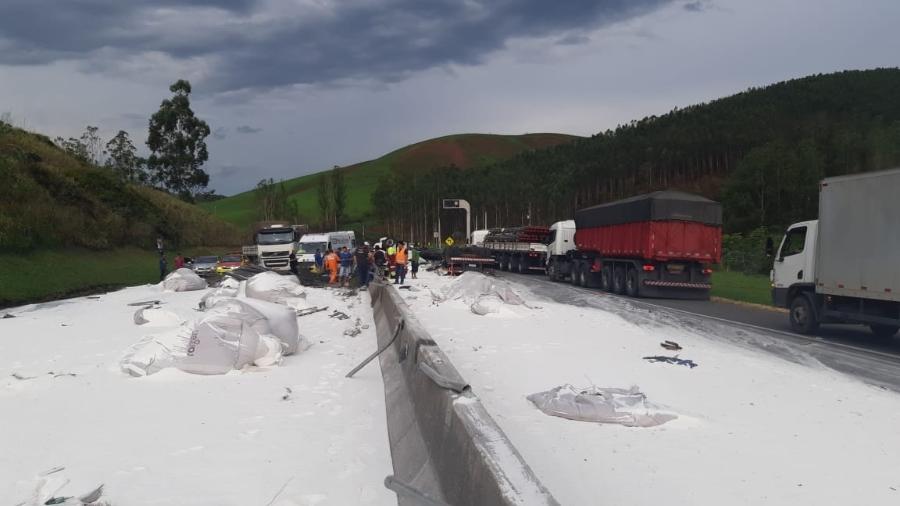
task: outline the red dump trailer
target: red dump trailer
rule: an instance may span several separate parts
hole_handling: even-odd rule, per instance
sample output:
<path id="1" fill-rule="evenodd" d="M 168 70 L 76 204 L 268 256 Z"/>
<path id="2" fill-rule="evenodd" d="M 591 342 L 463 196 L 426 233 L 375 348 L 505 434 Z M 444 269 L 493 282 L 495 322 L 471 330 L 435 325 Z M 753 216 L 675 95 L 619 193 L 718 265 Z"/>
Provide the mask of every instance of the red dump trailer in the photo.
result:
<path id="1" fill-rule="evenodd" d="M 711 265 L 719 263 L 721 255 L 721 226 L 722 212 L 720 204 L 700 196 L 678 191 L 659 191 L 576 211 L 575 249 L 567 254 L 569 273 L 573 283 L 585 286 L 597 286 L 607 291 L 635 296 L 708 299 L 711 286 Z"/>

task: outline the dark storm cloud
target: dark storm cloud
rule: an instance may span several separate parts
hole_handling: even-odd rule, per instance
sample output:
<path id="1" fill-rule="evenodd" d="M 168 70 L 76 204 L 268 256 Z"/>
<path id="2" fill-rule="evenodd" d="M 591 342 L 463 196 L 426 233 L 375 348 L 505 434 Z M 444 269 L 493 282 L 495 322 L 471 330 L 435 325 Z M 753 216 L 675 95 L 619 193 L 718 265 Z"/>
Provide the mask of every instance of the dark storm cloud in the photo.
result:
<path id="1" fill-rule="evenodd" d="M 205 64 L 204 89 L 223 91 L 364 79 L 388 82 L 404 79 L 410 73 L 446 64 L 476 65 L 491 52 L 503 48 L 511 38 L 557 36 L 572 44 L 582 40 L 577 33 L 633 17 L 667 4 L 672 0 L 570 0 L 559 2 L 540 0 L 346 0 L 314 3 L 262 2 L 251 0 L 210 0 L 189 2 L 185 0 L 90 0 L 72 1 L 40 0 L 3 0 L 0 4 L 0 64 L 39 64 L 62 59 L 79 60 L 95 71 L 110 71 L 119 59 L 147 52 L 159 52 L 179 61 L 194 59 Z"/>
<path id="2" fill-rule="evenodd" d="M 235 131 L 242 134 L 253 134 L 261 132 L 262 128 L 253 127 L 248 125 L 241 125 L 236 128 Z"/>
<path id="3" fill-rule="evenodd" d="M 693 12 L 700 12 L 706 9 L 707 7 L 706 3 L 701 0 L 696 0 L 687 3 L 683 5 L 684 9 Z"/>

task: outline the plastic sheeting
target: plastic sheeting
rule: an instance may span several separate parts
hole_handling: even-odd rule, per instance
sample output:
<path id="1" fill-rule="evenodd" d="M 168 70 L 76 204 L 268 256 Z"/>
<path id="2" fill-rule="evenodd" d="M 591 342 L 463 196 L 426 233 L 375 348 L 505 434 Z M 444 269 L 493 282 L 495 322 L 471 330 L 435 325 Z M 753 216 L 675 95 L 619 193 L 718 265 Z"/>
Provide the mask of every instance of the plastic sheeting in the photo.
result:
<path id="1" fill-rule="evenodd" d="M 247 297 L 285 305 L 297 309 L 303 309 L 307 307 L 305 290 L 300 284 L 296 277 L 283 275 L 269 271 L 256 274 L 246 281 L 245 292 Z"/>
<path id="2" fill-rule="evenodd" d="M 546 414 L 573 420 L 623 425 L 630 427 L 653 427 L 677 418 L 676 414 L 664 411 L 662 407 L 647 401 L 646 397 L 635 385 L 628 389 L 614 388 L 599 388 L 595 387 L 585 390 L 577 389 L 570 384 L 566 384 L 547 391 L 528 395 L 527 399 Z"/>
<path id="3" fill-rule="evenodd" d="M 167 275 L 161 283 L 162 288 L 166 290 L 179 292 L 205 289 L 209 286 L 206 281 L 191 270 L 186 268 L 180 268 Z"/>
<path id="4" fill-rule="evenodd" d="M 506 282 L 486 276 L 478 272 L 469 271 L 463 273 L 450 284 L 444 287 L 438 292 L 432 291 L 432 297 L 435 301 L 464 300 L 473 303 L 483 296 L 493 295 L 500 299 L 503 303 L 517 305 L 524 305 L 524 301 Z"/>

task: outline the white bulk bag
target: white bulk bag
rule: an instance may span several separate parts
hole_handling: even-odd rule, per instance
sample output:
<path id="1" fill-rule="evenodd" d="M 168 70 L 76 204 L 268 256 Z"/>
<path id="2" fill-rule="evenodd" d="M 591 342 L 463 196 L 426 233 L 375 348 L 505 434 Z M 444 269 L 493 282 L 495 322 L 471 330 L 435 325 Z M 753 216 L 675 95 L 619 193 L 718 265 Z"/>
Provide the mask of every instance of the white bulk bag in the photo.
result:
<path id="1" fill-rule="evenodd" d="M 269 328 L 268 332 L 263 331 L 262 334 L 271 334 L 280 340 L 284 347 L 284 355 L 290 355 L 301 350 L 302 337 L 300 336 L 297 318 L 295 310 L 279 304 L 251 298 L 237 298 L 236 301 L 256 311 L 264 317 Z"/>
<path id="2" fill-rule="evenodd" d="M 184 268 L 180 268 L 167 275 L 165 279 L 161 282 L 162 288 L 166 290 L 179 292 L 206 289 L 208 286 L 207 282 L 190 269 Z"/>
<path id="3" fill-rule="evenodd" d="M 175 359 L 175 366 L 184 371 L 197 374 L 223 374 L 235 369 L 240 369 L 254 361 L 258 352 L 260 336 L 249 323 L 240 317 L 222 314 L 207 314 L 196 323 L 191 330 L 183 355 L 179 354 Z"/>
<path id="4" fill-rule="evenodd" d="M 245 292 L 247 297 L 290 306 L 296 309 L 302 309 L 308 307 L 305 300 L 306 294 L 296 277 L 283 275 L 270 271 L 254 275 L 246 281 Z"/>

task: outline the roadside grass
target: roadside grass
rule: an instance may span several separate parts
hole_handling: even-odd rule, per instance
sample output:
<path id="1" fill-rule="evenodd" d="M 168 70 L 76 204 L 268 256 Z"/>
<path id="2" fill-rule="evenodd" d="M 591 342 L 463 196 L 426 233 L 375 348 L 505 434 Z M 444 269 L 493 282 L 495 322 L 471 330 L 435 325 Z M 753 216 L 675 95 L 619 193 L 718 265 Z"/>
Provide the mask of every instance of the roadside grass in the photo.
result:
<path id="1" fill-rule="evenodd" d="M 712 296 L 739 301 L 771 306 L 772 304 L 769 277 L 762 275 L 750 275 L 738 272 L 715 271 L 712 277 Z"/>
<path id="2" fill-rule="evenodd" d="M 0 308 L 62 298 L 99 291 L 104 288 L 113 288 L 159 282 L 158 259 L 156 252 L 135 248 L 122 248 L 108 251 L 96 251 L 77 249 L 43 251 L 26 254 L 0 254 Z M 172 270 L 174 256 L 179 252 L 186 256 L 211 255 L 220 255 L 234 250 L 234 247 L 200 247 L 177 252 L 167 252 L 168 267 Z"/>

